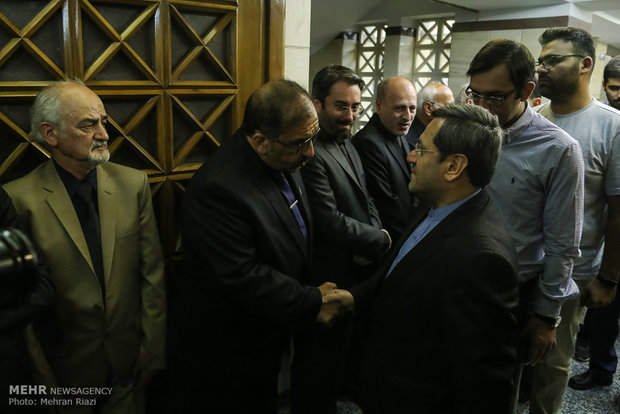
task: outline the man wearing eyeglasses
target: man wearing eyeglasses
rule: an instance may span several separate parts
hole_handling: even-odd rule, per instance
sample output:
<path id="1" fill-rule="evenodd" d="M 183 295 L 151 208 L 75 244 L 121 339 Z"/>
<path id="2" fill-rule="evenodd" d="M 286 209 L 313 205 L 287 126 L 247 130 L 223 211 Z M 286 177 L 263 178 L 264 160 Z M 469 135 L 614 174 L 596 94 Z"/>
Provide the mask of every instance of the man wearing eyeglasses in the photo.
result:
<path id="1" fill-rule="evenodd" d="M 317 286 L 328 281 L 333 282 L 345 289 L 363 281 L 374 269 L 373 264 L 390 248 L 391 240 L 386 230 L 382 229 L 378 211 L 366 188 L 366 179 L 361 161 L 355 148 L 350 142 L 351 129 L 360 112 L 361 92 L 364 86 L 363 80 L 350 69 L 340 65 L 330 65 L 320 70 L 314 78 L 312 86 L 313 102 L 318 114 L 320 129 L 315 145 L 315 157 L 301 170 L 315 224 L 315 247 L 312 269 L 305 283 Z M 351 316 L 340 321 L 332 328 L 317 325 L 295 332 L 295 351 L 292 369 L 291 408 L 293 414 L 336 413 L 336 399 L 344 393 L 350 399 L 355 399 L 355 371 L 359 366 L 359 340 L 360 334 L 357 320 Z"/>
<path id="2" fill-rule="evenodd" d="M 526 101 L 534 88 L 534 58 L 523 44 L 509 40 L 493 40 L 486 44 L 471 61 L 467 75 L 471 77 L 468 93 L 476 105 L 482 106 L 497 115 L 505 133 L 502 149 L 495 174 L 489 186 L 492 195 L 514 239 L 519 261 L 520 299 L 518 314 L 521 325 L 523 361 L 529 365 L 537 365 L 556 346 L 556 334 L 562 303 L 578 294 L 578 288 L 571 278 L 573 260 L 579 256 L 579 243 L 583 218 L 584 165 L 579 143 L 562 130 L 530 108 Z M 547 412 L 538 406 L 530 405 L 531 413 Z M 547 385 L 534 383 L 533 392 Z"/>
<path id="3" fill-rule="evenodd" d="M 175 277 L 171 302 L 171 375 L 175 390 L 175 412 L 192 413 L 277 414 L 279 361 L 289 344 L 289 329 L 317 321 L 327 323 L 336 310 L 329 305 L 322 305 L 322 295 L 336 285 L 326 283 L 319 287 L 305 286 L 300 283 L 309 269 L 312 255 L 313 227 L 306 193 L 298 171 L 314 155 L 313 140 L 319 128 L 315 109 L 306 91 L 293 81 L 277 80 L 264 85 L 251 95 L 246 106 L 242 128 L 225 142 L 192 178 L 184 198 L 183 245 L 183 270 Z"/>
<path id="4" fill-rule="evenodd" d="M 405 138 L 416 114 L 416 91 L 411 82 L 403 77 L 391 77 L 381 82 L 377 87 L 375 113 L 364 127 L 356 135 L 353 140 L 361 159 L 366 173 L 368 189 L 375 201 L 383 224 L 394 240 L 398 239 L 407 226 L 414 203 L 414 196 L 407 190 L 410 177 L 410 166 L 406 160 L 407 155 L 411 150 Z"/>
<path id="5" fill-rule="evenodd" d="M 562 323 L 558 329 L 558 347 L 534 371 L 534 381 L 544 383 L 547 388 L 538 390 L 531 396 L 547 412 L 559 412 L 567 381 L 571 358 L 574 351 L 574 338 L 585 306 L 609 305 L 615 297 L 617 281 L 620 277 L 620 247 L 620 112 L 599 102 L 590 94 L 589 86 L 595 61 L 594 43 L 590 34 L 581 29 L 569 27 L 547 29 L 539 38 L 542 48 L 538 62 L 539 83 L 542 95 L 549 98 L 551 102 L 540 107 L 538 112 L 568 133 L 580 143 L 585 163 L 585 196 L 583 229 L 580 246 L 581 256 L 575 259 L 572 274 L 581 291 L 580 297 L 566 302 L 562 307 Z M 605 307 L 589 309 L 592 335 L 592 353 L 589 370 L 570 379 L 569 386 L 576 389 L 586 389 L 611 384 L 617 361 L 614 348 L 617 331 L 618 307 Z"/>
<path id="6" fill-rule="evenodd" d="M 447 86 L 439 82 L 428 82 L 417 94 L 417 107 L 415 117 L 407 134 L 406 139 L 411 149 L 414 148 L 421 134 L 433 118 L 432 112 L 436 109 L 455 102 L 452 90 Z"/>

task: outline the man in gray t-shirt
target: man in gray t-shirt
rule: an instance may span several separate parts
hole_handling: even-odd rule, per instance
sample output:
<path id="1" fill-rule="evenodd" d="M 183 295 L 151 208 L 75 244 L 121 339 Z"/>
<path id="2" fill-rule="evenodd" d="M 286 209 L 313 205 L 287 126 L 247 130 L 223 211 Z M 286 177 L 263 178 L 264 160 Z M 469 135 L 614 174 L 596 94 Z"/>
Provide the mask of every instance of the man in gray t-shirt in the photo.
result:
<path id="1" fill-rule="evenodd" d="M 580 298 L 566 301 L 561 310 L 562 322 L 557 330 L 558 346 L 534 371 L 533 390 L 530 402 L 534 412 L 559 412 L 567 380 L 570 361 L 574 351 L 574 337 L 584 309 L 582 305 L 590 306 L 605 305 L 614 299 L 616 282 L 620 276 L 620 263 L 618 252 L 620 248 L 620 112 L 594 100 L 588 90 L 595 56 L 592 40 L 589 34 L 582 29 L 568 28 L 548 29 L 539 39 L 542 49 L 538 62 L 539 85 L 542 95 L 549 98 L 551 102 L 535 109 L 541 114 L 567 132 L 580 143 L 585 163 L 584 221 L 580 246 L 581 256 L 574 261 L 573 278 L 581 288 Z M 596 383 L 586 374 L 588 385 Z M 597 385 L 612 381 L 606 378 Z M 537 387 L 536 383 L 543 383 L 546 387 Z"/>

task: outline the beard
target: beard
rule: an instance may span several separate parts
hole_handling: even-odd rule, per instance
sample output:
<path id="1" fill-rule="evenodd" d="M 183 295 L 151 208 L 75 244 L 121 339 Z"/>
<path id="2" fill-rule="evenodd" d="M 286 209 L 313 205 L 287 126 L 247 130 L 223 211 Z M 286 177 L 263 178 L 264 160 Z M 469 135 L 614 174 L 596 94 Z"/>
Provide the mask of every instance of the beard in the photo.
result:
<path id="1" fill-rule="evenodd" d="M 570 71 L 560 78 L 560 77 L 553 78 L 539 73 L 539 87 L 541 95 L 552 101 L 560 102 L 564 102 L 570 99 L 575 93 L 578 90 L 579 84 L 578 66 L 576 66 L 573 71 Z"/>
<path id="2" fill-rule="evenodd" d="M 108 161 L 110 157 L 109 149 L 108 151 L 107 146 L 107 142 L 103 141 L 94 141 L 91 147 L 88 159 L 89 164 L 94 167 L 98 165 L 102 164 Z M 94 151 L 101 147 L 105 150 Z"/>
<path id="3" fill-rule="evenodd" d="M 323 117 L 319 117 L 320 126 L 325 129 L 328 133 L 330 135 L 338 140 L 350 138 L 352 134 L 352 128 L 353 124 L 351 122 Z M 350 127 L 343 130 L 344 129 L 341 128 L 348 126 Z"/>

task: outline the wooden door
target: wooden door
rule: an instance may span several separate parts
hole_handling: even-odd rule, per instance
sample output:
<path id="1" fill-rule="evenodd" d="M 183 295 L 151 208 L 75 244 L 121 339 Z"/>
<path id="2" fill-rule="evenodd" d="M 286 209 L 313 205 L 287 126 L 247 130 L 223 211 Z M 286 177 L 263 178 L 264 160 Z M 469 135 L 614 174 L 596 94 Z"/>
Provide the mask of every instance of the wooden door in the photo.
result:
<path id="1" fill-rule="evenodd" d="M 180 200 L 187 182 L 204 161 L 241 123 L 244 105 L 249 95 L 264 82 L 282 75 L 283 61 L 283 0 L 193 1 L 155 0 L 0 0 L 0 182 L 6 182 L 24 175 L 50 156 L 48 152 L 29 138 L 29 109 L 38 91 L 50 82 L 65 78 L 80 78 L 100 96 L 110 117 L 109 128 L 111 161 L 144 170 L 149 177 L 165 255 L 169 259 L 175 257 L 179 242 L 177 226 Z"/>

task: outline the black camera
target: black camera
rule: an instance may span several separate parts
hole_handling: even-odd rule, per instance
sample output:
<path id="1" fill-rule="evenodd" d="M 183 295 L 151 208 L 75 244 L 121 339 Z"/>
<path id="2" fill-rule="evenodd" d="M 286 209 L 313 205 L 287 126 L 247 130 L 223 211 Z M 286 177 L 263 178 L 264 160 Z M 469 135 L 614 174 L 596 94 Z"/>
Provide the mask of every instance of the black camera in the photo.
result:
<path id="1" fill-rule="evenodd" d="M 34 268 L 38 263 L 38 258 L 33 245 L 23 232 L 17 229 L 8 229 L 0 231 L 0 276 L 11 274 L 18 274 Z"/>

